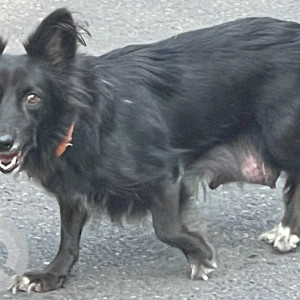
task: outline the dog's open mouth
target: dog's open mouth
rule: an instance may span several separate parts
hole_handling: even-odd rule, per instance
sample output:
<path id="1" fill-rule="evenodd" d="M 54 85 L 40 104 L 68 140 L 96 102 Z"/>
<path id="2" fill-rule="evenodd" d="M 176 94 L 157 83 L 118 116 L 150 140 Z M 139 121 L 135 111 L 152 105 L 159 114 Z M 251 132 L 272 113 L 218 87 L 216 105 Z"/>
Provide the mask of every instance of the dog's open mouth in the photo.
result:
<path id="1" fill-rule="evenodd" d="M 4 173 L 8 173 L 13 171 L 19 165 L 21 156 L 21 151 L 13 151 L 15 152 L 1 153 L 0 154 L 0 171 Z"/>

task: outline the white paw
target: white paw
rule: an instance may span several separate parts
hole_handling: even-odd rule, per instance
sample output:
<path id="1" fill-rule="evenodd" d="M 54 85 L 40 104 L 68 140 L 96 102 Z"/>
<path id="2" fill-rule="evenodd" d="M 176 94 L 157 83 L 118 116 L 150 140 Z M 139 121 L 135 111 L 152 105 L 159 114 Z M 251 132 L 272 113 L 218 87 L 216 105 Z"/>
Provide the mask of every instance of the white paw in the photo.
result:
<path id="1" fill-rule="evenodd" d="M 296 235 L 291 234 L 291 228 L 287 226 L 283 226 L 282 223 L 278 223 L 280 224 L 276 226 L 272 229 L 263 233 L 259 236 L 259 239 L 271 244 L 278 250 L 282 252 L 287 252 L 291 250 L 296 248 L 300 240 L 300 238 Z"/>
<path id="2" fill-rule="evenodd" d="M 33 291 L 39 292 L 41 289 L 41 285 L 38 283 L 30 283 L 30 279 L 29 278 L 25 276 L 20 276 L 16 275 L 12 277 L 13 282 L 11 285 L 8 289 L 9 290 L 11 290 L 13 294 L 15 294 L 19 291 L 24 291 L 28 293 L 29 294 Z"/>
<path id="3" fill-rule="evenodd" d="M 258 239 L 261 240 L 262 240 L 270 244 L 274 243 L 275 240 L 277 235 L 279 225 L 276 225 L 275 227 L 268 231 L 264 232 L 263 233 L 259 235 Z"/>
<path id="4" fill-rule="evenodd" d="M 209 280 L 209 276 L 217 267 L 216 261 L 212 260 L 210 262 L 209 260 L 209 265 L 213 266 L 211 268 L 204 266 L 200 264 L 191 264 L 191 274 L 190 276 L 192 280 L 201 279 L 205 281 Z"/>

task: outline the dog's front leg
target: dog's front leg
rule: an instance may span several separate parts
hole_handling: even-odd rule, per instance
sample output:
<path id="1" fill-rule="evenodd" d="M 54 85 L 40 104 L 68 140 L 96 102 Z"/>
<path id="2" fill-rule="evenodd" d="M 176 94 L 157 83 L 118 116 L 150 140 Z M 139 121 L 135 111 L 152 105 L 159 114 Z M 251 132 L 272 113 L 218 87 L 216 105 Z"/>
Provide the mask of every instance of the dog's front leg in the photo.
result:
<path id="1" fill-rule="evenodd" d="M 21 276 L 14 276 L 14 283 L 11 287 L 12 292 L 15 293 L 19 290 L 22 291 L 27 291 L 29 294 L 31 291 L 40 292 L 44 292 L 62 287 L 72 267 L 77 260 L 79 255 L 79 246 L 80 238 L 84 223 L 87 219 L 87 213 L 81 205 L 76 202 L 74 203 L 69 200 L 60 198 L 62 199 L 58 199 L 60 205 L 61 221 L 61 240 L 59 249 L 56 256 L 48 266 L 44 270 L 31 271 L 27 272 Z"/>

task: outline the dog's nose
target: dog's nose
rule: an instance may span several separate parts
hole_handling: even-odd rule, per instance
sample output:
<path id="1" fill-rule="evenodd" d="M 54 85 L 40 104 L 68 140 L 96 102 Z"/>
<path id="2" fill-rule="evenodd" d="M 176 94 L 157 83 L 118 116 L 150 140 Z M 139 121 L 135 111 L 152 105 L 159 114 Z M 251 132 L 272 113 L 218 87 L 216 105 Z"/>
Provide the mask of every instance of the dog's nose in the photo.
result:
<path id="1" fill-rule="evenodd" d="M 9 151 L 12 147 L 14 143 L 14 139 L 12 135 L 8 134 L 4 134 L 0 136 L 0 151 Z"/>

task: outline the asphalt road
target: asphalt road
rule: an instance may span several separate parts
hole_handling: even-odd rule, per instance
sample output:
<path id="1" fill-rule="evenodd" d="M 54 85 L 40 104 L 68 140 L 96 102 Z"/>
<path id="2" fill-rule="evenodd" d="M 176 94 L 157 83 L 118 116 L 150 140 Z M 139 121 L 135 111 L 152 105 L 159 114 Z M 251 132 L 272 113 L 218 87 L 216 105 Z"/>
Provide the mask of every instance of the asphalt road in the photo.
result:
<path id="1" fill-rule="evenodd" d="M 206 202 L 199 202 L 191 211 L 194 220 L 206 228 L 210 241 L 215 247 L 219 268 L 208 282 L 187 280 L 188 268 L 184 256 L 176 249 L 171 248 L 155 239 L 149 218 L 137 225 L 128 225 L 123 228 L 113 225 L 105 218 L 93 221 L 83 235 L 80 259 L 64 289 L 45 294 L 36 294 L 29 296 L 23 292 L 14 296 L 7 292 L 0 293 L 0 299 L 113 299 L 117 300 L 144 299 L 207 300 L 212 299 L 300 299 L 300 250 L 284 255 L 280 255 L 273 251 L 270 246 L 257 240 L 257 235 L 278 223 L 283 213 L 281 194 L 282 180 L 276 190 L 255 186 L 245 186 L 242 190 L 234 185 L 211 192 Z M 76 13 L 75 17 L 80 20 L 89 22 L 92 39 L 87 38 L 88 47 L 80 50 L 93 54 L 100 54 L 112 49 L 132 43 L 141 43 L 155 41 L 188 30 L 203 27 L 246 16 L 269 16 L 300 21 L 300 7 L 298 0 L 243 0 L 237 1 L 225 0 L 142 0 L 138 1 L 104 0 L 100 1 L 92 0 L 0 0 L 0 35 L 9 38 L 7 52 L 23 53 L 21 43 L 43 17 L 54 9 L 63 6 L 68 7 Z M 15 239 L 23 245 L 20 265 L 26 263 L 26 255 L 29 253 L 28 268 L 38 268 L 51 259 L 57 251 L 59 240 L 59 228 L 58 205 L 53 198 L 23 176 L 16 179 L 8 175 L 0 175 L 0 195 L 2 204 L 0 208 L 0 271 L 11 272 L 4 266 L 11 250 L 6 247 L 5 232 L 11 225 L 4 226 L 3 220 L 16 225 L 27 242 L 29 251 L 21 237 Z"/>

